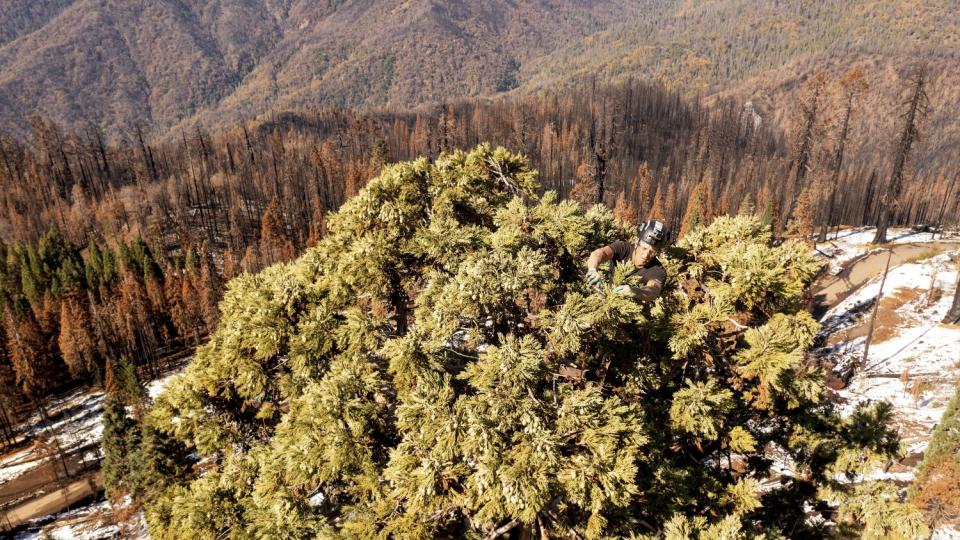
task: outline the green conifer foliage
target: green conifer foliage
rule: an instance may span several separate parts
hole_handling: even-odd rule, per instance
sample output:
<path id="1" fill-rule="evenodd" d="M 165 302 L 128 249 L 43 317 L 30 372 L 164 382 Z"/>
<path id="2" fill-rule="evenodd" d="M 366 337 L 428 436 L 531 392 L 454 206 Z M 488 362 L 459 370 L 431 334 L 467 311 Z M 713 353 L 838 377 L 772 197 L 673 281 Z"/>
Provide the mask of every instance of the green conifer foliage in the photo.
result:
<path id="1" fill-rule="evenodd" d="M 548 193 L 538 197 L 535 176 L 522 157 L 483 144 L 474 150 L 389 166 L 329 219 L 329 234 L 300 259 L 232 280 L 226 288 L 219 327 L 182 376 L 176 377 L 148 415 L 147 427 L 197 453 L 200 460 L 190 473 L 147 494 L 147 519 L 154 538 L 451 537 L 604 537 L 731 538 L 822 533 L 816 518 L 842 507 L 847 526 L 856 528 L 876 522 L 858 501 L 871 494 L 852 490 L 837 480 L 859 472 L 871 459 L 896 454 L 896 436 L 883 425 L 888 416 L 883 409 L 865 409 L 845 421 L 825 398 L 821 372 L 803 356 L 818 326 L 801 308 L 801 294 L 819 267 L 805 248 L 792 242 L 771 248 L 769 230 L 753 217 L 723 218 L 697 229 L 661 258 L 669 271 L 663 296 L 651 305 L 588 289 L 581 276 L 585 256 L 595 247 L 631 236 L 601 204 L 585 211 Z M 794 467 L 779 486 L 760 490 L 777 455 Z M 614 270 L 613 285 L 631 282 L 626 264 Z"/>
<path id="2" fill-rule="evenodd" d="M 123 401 L 113 393 L 108 393 L 104 405 L 102 445 L 104 456 L 102 468 L 104 482 L 109 498 L 114 501 L 119 500 L 124 494 L 131 494 L 136 490 L 138 483 L 137 477 L 142 473 L 143 466 L 139 459 L 140 449 L 140 426 L 128 415 Z"/>

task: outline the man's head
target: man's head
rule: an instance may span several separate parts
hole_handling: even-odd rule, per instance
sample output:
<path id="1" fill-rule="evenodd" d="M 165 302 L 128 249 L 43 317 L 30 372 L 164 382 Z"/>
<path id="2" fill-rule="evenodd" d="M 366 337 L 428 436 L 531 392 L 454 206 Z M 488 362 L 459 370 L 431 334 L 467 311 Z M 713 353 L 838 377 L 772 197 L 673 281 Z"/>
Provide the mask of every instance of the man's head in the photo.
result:
<path id="1" fill-rule="evenodd" d="M 667 245 L 669 234 L 669 230 L 665 224 L 659 221 L 653 220 L 642 222 L 638 228 L 638 235 L 635 248 L 631 258 L 634 265 L 640 267 L 645 265 L 656 256 L 657 252 Z"/>
<path id="2" fill-rule="evenodd" d="M 649 244 L 645 242 L 637 242 L 631 256 L 632 263 L 639 268 L 644 266 L 656 256 L 657 250 Z"/>

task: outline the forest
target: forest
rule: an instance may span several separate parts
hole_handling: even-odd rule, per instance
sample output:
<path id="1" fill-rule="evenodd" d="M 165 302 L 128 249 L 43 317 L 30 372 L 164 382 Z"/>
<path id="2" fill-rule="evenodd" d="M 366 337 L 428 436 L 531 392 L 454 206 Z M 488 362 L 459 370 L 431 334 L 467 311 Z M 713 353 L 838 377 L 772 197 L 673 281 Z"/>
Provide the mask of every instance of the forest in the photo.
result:
<path id="1" fill-rule="evenodd" d="M 907 90 L 911 96 L 900 111 L 902 130 L 890 134 L 889 153 L 868 161 L 848 144 L 861 99 L 871 90 L 862 72 L 855 68 L 836 81 L 821 72 L 810 77 L 792 115 L 793 130 L 782 133 L 730 99 L 706 106 L 656 84 L 630 80 L 611 86 L 587 80 L 575 89 L 510 98 L 451 102 L 410 112 L 360 112 L 326 109 L 281 113 L 222 132 L 181 132 L 156 142 L 147 141 L 138 129 L 126 140 L 107 142 L 95 128 L 83 133 L 63 133 L 53 124 L 35 116 L 29 141 L 0 136 L 0 220 L 4 241 L 0 249 L 3 305 L 0 433 L 9 434 L 27 404 L 65 386 L 102 382 L 109 362 L 125 358 L 150 373 L 165 352 L 197 344 L 216 326 L 223 283 L 244 272 L 255 272 L 277 262 L 290 260 L 327 234 L 326 216 L 359 191 L 386 164 L 494 141 L 528 157 L 543 189 L 587 205 L 603 201 L 628 223 L 652 217 L 666 221 L 678 237 L 717 216 L 747 212 L 758 215 L 779 236 L 817 233 L 822 241 L 833 226 L 870 224 L 939 226 L 958 223 L 957 168 L 948 160 L 938 169 L 912 167 L 911 150 L 926 138 L 924 119 L 928 75 L 918 66 Z"/>
<path id="2" fill-rule="evenodd" d="M 931 512 L 950 516 L 952 439 L 941 428 L 910 499 L 925 510 L 923 517 L 884 482 L 849 482 L 901 452 L 888 404 L 876 404 L 843 416 L 824 396 L 824 372 L 806 356 L 817 329 L 805 291 L 821 269 L 809 250 L 847 226 L 876 225 L 875 244 L 885 243 L 887 227 L 913 227 L 934 233 L 960 224 L 957 164 L 948 158 L 918 163 L 926 145 L 943 142 L 927 119 L 934 76 L 920 64 L 911 69 L 888 141 L 862 141 L 871 81 L 856 67 L 837 79 L 818 71 L 805 81 L 785 132 L 740 101 L 690 99 L 660 84 L 628 79 L 612 85 L 586 80 L 571 88 L 503 98 L 452 101 L 413 110 L 354 111 L 330 108 L 280 112 L 221 131 L 190 130 L 149 140 L 139 128 L 117 141 L 93 128 L 74 134 L 36 116 L 28 139 L 0 134 L 0 310 L 0 447 L 15 447 L 21 420 L 44 409 L 44 399 L 84 385 L 104 389 L 103 474 L 108 499 L 142 510 L 153 538 L 369 535 L 484 537 L 643 535 L 668 538 L 773 537 L 923 537 Z M 647 308 L 585 290 L 577 268 L 592 247 L 631 236 L 638 221 L 653 217 L 669 224 L 675 246 L 662 255 L 670 275 L 663 298 Z M 143 385 L 186 354 L 193 360 L 151 407 Z M 774 486 L 761 486 L 785 454 L 799 474 Z"/>

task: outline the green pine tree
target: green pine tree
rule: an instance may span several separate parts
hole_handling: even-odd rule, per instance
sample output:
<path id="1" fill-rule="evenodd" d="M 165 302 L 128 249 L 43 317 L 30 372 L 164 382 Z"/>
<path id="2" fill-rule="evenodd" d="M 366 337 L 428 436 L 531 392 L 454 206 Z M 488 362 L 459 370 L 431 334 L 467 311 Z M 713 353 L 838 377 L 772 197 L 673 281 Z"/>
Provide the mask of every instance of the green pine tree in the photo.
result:
<path id="1" fill-rule="evenodd" d="M 581 278 L 585 256 L 597 246 L 631 236 L 602 204 L 585 210 L 550 193 L 538 196 L 535 174 L 521 157 L 483 144 L 472 151 L 390 165 L 329 219 L 329 234 L 298 260 L 229 282 L 218 328 L 184 373 L 173 380 L 148 415 L 146 425 L 197 454 L 204 466 L 154 491 L 145 508 L 154 538 L 453 537 L 537 536 L 711 538 L 824 536 L 826 521 L 869 534 L 888 526 L 863 509 L 894 508 L 913 519 L 913 510 L 883 493 L 855 490 L 837 481 L 897 454 L 897 437 L 887 426 L 889 408 L 865 408 L 845 420 L 826 398 L 821 371 L 803 355 L 818 329 L 800 298 L 820 266 L 804 246 L 790 241 L 770 247 L 770 230 L 753 217 L 719 218 L 711 225 L 694 228 L 662 258 L 669 274 L 662 297 L 650 304 L 592 291 Z M 793 472 L 772 489 L 759 489 L 777 455 L 793 463 Z M 613 284 L 633 283 L 626 264 L 614 269 Z"/>
<path id="2" fill-rule="evenodd" d="M 104 457 L 102 464 L 102 471 L 104 483 L 108 496 L 113 501 L 117 501 L 125 495 L 134 493 L 138 485 L 138 478 L 144 468 L 140 460 L 140 428 L 136 421 L 128 415 L 123 401 L 114 393 L 108 392 L 104 404 L 102 446 Z"/>

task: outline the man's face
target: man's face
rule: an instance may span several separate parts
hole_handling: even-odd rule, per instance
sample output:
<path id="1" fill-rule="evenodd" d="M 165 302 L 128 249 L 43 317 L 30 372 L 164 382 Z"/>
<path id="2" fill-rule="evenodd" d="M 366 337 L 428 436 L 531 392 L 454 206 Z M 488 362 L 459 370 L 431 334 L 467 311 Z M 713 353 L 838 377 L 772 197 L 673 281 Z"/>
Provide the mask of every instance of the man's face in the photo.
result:
<path id="1" fill-rule="evenodd" d="M 656 249 L 651 245 L 641 241 L 637 243 L 632 255 L 632 262 L 637 268 L 642 267 L 655 257 L 656 253 Z"/>

